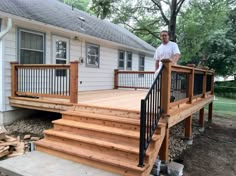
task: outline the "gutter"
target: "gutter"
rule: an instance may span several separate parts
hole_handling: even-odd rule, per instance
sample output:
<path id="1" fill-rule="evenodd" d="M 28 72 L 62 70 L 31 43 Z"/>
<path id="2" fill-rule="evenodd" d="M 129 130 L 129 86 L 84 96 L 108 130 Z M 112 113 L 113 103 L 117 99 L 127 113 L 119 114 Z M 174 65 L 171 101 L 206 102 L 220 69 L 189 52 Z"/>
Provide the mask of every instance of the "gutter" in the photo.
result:
<path id="1" fill-rule="evenodd" d="M 10 18 L 8 18 L 7 26 L 6 29 L 5 29 L 1 32 L 0 33 L 0 39 L 1 41 L 3 37 L 9 32 L 12 27 L 12 19 Z"/>

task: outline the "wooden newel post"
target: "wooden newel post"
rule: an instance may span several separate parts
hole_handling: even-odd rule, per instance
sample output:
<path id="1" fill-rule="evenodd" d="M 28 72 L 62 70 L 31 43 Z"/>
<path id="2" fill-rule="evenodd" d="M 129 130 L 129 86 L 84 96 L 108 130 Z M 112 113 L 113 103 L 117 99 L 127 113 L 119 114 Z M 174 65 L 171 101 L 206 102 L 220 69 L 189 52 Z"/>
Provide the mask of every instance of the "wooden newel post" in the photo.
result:
<path id="1" fill-rule="evenodd" d="M 70 102 L 73 103 L 77 103 L 78 101 L 78 66 L 79 62 L 77 61 L 71 61 L 70 64 Z"/>
<path id="2" fill-rule="evenodd" d="M 118 89 L 118 69 L 115 69 L 114 72 L 114 89 Z"/>
<path id="3" fill-rule="evenodd" d="M 189 64 L 186 66 L 190 67 L 194 67 L 191 69 L 191 72 L 188 77 L 189 80 L 188 81 L 189 85 L 188 83 L 188 93 L 189 101 L 192 105 L 193 96 L 194 92 L 194 70 L 195 64 Z"/>
<path id="4" fill-rule="evenodd" d="M 214 95 L 214 77 L 215 73 L 213 73 L 211 79 L 211 94 Z"/>
<path id="5" fill-rule="evenodd" d="M 163 59 L 162 61 L 163 65 L 163 69 L 161 81 L 161 104 L 163 112 L 163 117 L 165 117 L 169 112 L 170 100 L 171 82 L 171 67 L 172 63 L 170 59 Z M 169 157 L 168 158 L 169 151 L 168 146 L 169 148 L 169 129 L 167 126 L 166 130 L 165 137 L 161 146 L 159 154 L 162 161 L 168 161 Z"/>
<path id="6" fill-rule="evenodd" d="M 163 65 L 163 69 L 161 81 L 161 102 L 162 108 L 164 115 L 167 115 L 169 112 L 170 99 L 171 85 L 171 67 L 172 63 L 170 59 L 163 59 L 162 61 Z"/>
<path id="7" fill-rule="evenodd" d="M 16 96 L 16 93 L 18 89 L 18 74 L 17 70 L 16 65 L 18 65 L 18 62 L 12 62 L 10 63 L 11 65 L 11 86 L 12 84 L 11 89 L 11 96 L 14 97 Z"/>
<path id="8" fill-rule="evenodd" d="M 203 98 L 206 98 L 206 92 L 207 78 L 207 72 L 205 71 L 203 75 L 203 90 L 202 88 L 203 92 Z"/>

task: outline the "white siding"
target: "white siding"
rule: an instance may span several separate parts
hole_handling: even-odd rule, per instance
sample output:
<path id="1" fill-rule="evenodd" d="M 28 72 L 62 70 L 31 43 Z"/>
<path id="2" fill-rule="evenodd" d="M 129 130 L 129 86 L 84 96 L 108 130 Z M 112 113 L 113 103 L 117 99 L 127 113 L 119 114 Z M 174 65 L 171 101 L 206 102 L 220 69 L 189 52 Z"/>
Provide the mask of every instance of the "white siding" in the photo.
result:
<path id="1" fill-rule="evenodd" d="M 145 71 L 154 71 L 155 69 L 155 59 L 154 61 L 153 56 L 145 56 Z"/>
<path id="2" fill-rule="evenodd" d="M 79 89 L 80 91 L 91 90 L 113 89 L 114 75 L 114 71 L 118 66 L 118 53 L 117 49 L 105 48 L 107 47 L 100 46 L 100 63 L 99 68 L 91 68 L 86 66 L 86 61 L 85 59 L 85 63 L 81 64 L 79 68 Z M 86 60 L 86 50 L 84 47 L 83 52 L 84 57 Z M 85 46 L 85 42 L 84 45 L 82 46 Z"/>
<path id="3" fill-rule="evenodd" d="M 74 38 L 76 35 L 72 33 L 65 33 L 64 31 L 54 30 L 49 29 L 47 26 L 41 26 L 33 24 L 27 22 L 13 21 L 13 27 L 8 34 L 4 38 L 5 41 L 4 46 L 5 51 L 3 55 L 3 59 L 1 57 L 1 42 L 0 45 L 0 69 L 1 67 L 1 61 L 3 60 L 4 71 L 4 76 L 0 78 L 0 85 L 2 80 L 4 77 L 3 84 L 5 85 L 0 87 L 0 94 L 4 96 L 0 102 L 4 102 L 4 106 L 2 106 L 2 110 L 6 111 L 14 109 L 9 105 L 9 100 L 8 98 L 11 94 L 11 71 L 10 62 L 18 60 L 17 55 L 17 29 L 18 27 L 36 31 L 41 32 L 46 34 L 46 60 L 45 64 L 51 64 L 55 62 L 52 57 L 52 35 L 56 35 L 70 39 L 70 46 L 69 57 L 71 61 L 82 59 L 83 57 L 84 63 L 80 63 L 79 68 L 79 91 L 97 90 L 108 89 L 112 89 L 114 81 L 114 69 L 118 68 L 118 49 L 126 50 L 123 48 L 119 48 L 115 46 L 110 46 L 107 42 L 103 43 L 98 40 L 93 40 L 79 37 L 79 33 L 77 39 Z M 100 64 L 99 68 L 91 68 L 86 66 L 86 43 L 91 43 L 96 44 L 100 46 Z M 138 70 L 139 66 L 139 51 L 131 51 L 133 55 L 132 58 L 132 70 Z M 145 70 L 154 70 L 154 62 L 151 56 L 145 56 Z M 5 89 L 1 90 L 2 87 Z M 1 103 L 0 106 L 1 109 Z"/>

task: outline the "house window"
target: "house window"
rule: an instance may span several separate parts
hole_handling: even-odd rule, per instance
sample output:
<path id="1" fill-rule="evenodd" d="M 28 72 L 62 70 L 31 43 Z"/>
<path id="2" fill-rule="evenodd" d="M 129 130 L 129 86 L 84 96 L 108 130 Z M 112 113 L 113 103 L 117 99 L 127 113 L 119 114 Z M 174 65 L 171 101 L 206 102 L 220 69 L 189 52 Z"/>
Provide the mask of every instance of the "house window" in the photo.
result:
<path id="1" fill-rule="evenodd" d="M 67 62 L 67 43 L 64 41 L 58 41 L 60 40 L 56 41 L 56 64 L 66 64 Z M 66 70 L 56 70 L 56 76 L 66 76 Z"/>
<path id="2" fill-rule="evenodd" d="M 144 71 L 145 65 L 145 56 L 143 55 L 139 55 L 139 71 Z M 144 74 L 139 74 L 139 77 L 144 77 Z"/>
<path id="3" fill-rule="evenodd" d="M 100 50 L 99 52 L 100 49 L 98 45 L 91 44 L 87 44 L 87 55 L 86 64 L 88 67 L 92 67 L 97 68 L 99 67 L 99 61 L 100 63 L 99 58 L 100 60 L 99 54 Z"/>
<path id="4" fill-rule="evenodd" d="M 43 33 L 35 32 L 21 29 L 20 28 L 18 37 L 19 45 L 19 50 L 18 48 L 19 54 L 19 60 L 21 64 L 43 64 L 44 62 L 44 55 L 45 51 L 44 42 L 44 38 L 45 38 Z"/>
<path id="5" fill-rule="evenodd" d="M 131 52 L 127 52 L 127 56 L 126 65 L 126 70 L 132 70 L 132 53 Z"/>
<path id="6" fill-rule="evenodd" d="M 123 51 L 119 51 L 119 56 L 118 67 L 120 70 L 124 70 L 125 66 L 124 68 L 125 62 L 125 52 Z"/>
<path id="7" fill-rule="evenodd" d="M 143 55 L 139 55 L 139 71 L 144 71 L 145 65 L 145 56 Z"/>

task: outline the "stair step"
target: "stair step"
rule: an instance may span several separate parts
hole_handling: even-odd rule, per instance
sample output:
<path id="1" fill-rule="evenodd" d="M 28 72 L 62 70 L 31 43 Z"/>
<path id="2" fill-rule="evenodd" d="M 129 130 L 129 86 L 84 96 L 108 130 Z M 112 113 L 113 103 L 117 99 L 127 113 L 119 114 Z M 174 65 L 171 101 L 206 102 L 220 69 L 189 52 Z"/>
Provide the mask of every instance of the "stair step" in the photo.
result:
<path id="1" fill-rule="evenodd" d="M 43 151 L 47 152 L 48 148 L 50 150 L 58 151 L 63 154 L 66 154 L 72 156 L 72 157 L 85 158 L 89 160 L 95 161 L 99 164 L 100 162 L 103 163 L 117 167 L 126 169 L 130 169 L 134 171 L 142 172 L 146 170 L 147 169 L 149 165 L 147 164 L 142 168 L 137 166 L 138 163 L 133 161 L 126 162 L 123 160 L 118 160 L 120 159 L 115 157 L 117 156 L 109 156 L 102 154 L 104 153 L 91 151 L 88 149 L 80 148 L 69 145 L 66 144 L 53 141 L 50 141 L 46 139 L 42 139 L 44 140 L 37 141 L 36 144 L 36 149 L 43 150 L 40 148 L 44 148 Z M 48 152 L 51 153 L 50 151 Z"/>
<path id="2" fill-rule="evenodd" d="M 107 141 L 103 141 L 103 140 L 90 137 L 78 135 L 79 134 L 74 134 L 62 131 L 59 131 L 51 129 L 49 130 L 45 130 L 44 133 L 46 135 L 50 135 L 59 137 L 68 139 L 82 142 L 90 144 L 97 145 L 103 147 L 109 148 L 126 152 L 137 154 L 139 154 L 139 149 L 137 146 L 137 148 L 129 146 L 121 145 L 122 144 Z"/>
<path id="3" fill-rule="evenodd" d="M 111 121 L 121 122 L 123 123 L 136 125 L 140 125 L 140 120 L 135 118 L 129 118 L 109 115 L 102 114 L 90 113 L 86 112 L 70 111 L 64 111 L 62 112 L 61 113 L 61 114 L 66 115 L 71 115 L 75 116 L 92 118 L 104 120 Z"/>
<path id="4" fill-rule="evenodd" d="M 140 129 L 140 119 L 122 117 L 111 115 L 98 114 L 86 112 L 70 111 L 66 111 L 61 113 L 63 114 L 62 119 L 72 120 L 81 122 L 85 122 L 95 124 L 99 124 L 101 125 L 115 127 L 124 129 L 128 129 L 136 131 L 139 131 Z"/>
<path id="5" fill-rule="evenodd" d="M 60 125 L 73 127 L 81 129 L 85 129 L 87 130 L 99 132 L 112 134 L 121 136 L 128 137 L 132 138 L 139 139 L 140 135 L 138 131 L 134 131 L 130 130 L 117 128 L 113 127 L 106 126 L 95 124 L 93 124 L 82 122 L 73 121 L 71 120 L 60 119 L 58 120 L 53 121 L 53 124 L 58 124 Z"/>
<path id="6" fill-rule="evenodd" d="M 140 119 L 140 112 L 138 111 L 127 110 L 121 109 L 112 108 L 102 107 L 95 106 L 91 105 L 77 104 L 76 103 L 73 110 L 76 112 L 86 112 L 100 114 L 109 115 L 120 116 L 118 117 L 133 118 Z"/>

